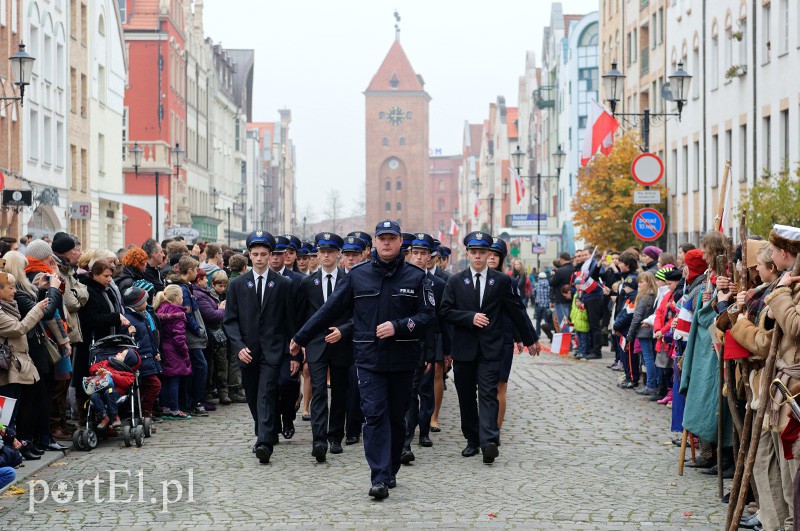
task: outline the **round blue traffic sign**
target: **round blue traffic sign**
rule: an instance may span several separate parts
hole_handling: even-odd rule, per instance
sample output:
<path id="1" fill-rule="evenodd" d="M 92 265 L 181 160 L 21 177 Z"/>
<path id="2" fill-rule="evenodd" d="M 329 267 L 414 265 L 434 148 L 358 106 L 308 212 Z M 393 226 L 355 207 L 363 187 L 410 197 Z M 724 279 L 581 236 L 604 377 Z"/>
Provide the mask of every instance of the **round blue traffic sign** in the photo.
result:
<path id="1" fill-rule="evenodd" d="M 651 208 L 642 208 L 634 214 L 632 221 L 632 228 L 636 237 L 644 241 L 653 241 L 657 239 L 664 233 L 665 227 L 664 219 L 661 213 Z"/>

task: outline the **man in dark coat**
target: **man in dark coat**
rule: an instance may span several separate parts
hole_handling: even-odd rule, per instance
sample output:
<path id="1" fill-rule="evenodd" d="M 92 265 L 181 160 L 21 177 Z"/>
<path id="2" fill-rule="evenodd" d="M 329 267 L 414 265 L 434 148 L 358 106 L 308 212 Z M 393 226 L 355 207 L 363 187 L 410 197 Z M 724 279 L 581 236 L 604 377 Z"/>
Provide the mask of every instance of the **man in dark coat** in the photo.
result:
<path id="1" fill-rule="evenodd" d="M 278 379 L 281 368 L 288 355 L 288 342 L 295 329 L 295 306 L 291 290 L 291 281 L 268 268 L 269 258 L 275 246 L 275 238 L 265 231 L 255 231 L 249 235 L 246 241 L 253 267 L 250 271 L 234 279 L 228 286 L 224 324 L 225 332 L 242 369 L 242 382 L 254 422 L 257 439 L 254 450 L 261 464 L 268 463 L 273 452 L 273 437 L 278 421 L 276 403 Z M 296 374 L 300 367 L 301 356 L 293 356 L 289 362 L 291 373 Z"/>

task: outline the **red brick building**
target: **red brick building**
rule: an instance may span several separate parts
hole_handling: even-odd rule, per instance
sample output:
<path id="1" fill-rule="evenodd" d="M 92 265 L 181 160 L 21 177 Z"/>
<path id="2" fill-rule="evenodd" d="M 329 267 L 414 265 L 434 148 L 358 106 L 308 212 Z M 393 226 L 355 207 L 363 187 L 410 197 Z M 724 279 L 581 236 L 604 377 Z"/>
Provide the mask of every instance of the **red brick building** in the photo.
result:
<path id="1" fill-rule="evenodd" d="M 463 158 L 460 154 L 452 156 L 434 156 L 430 157 L 429 185 L 427 195 L 427 209 L 432 213 L 432 220 L 429 232 L 436 238 L 441 233 L 440 239 L 443 244 L 454 250 L 463 236 L 460 232 L 454 236 L 451 233 L 451 220 L 457 221 L 460 216 L 459 208 L 458 185 L 460 170 Z"/>
<path id="2" fill-rule="evenodd" d="M 186 115 L 186 72 L 184 18 L 184 0 L 138 0 L 134 9 L 128 10 L 127 19 L 123 27 L 129 52 L 129 79 L 125 97 L 127 124 L 127 149 L 136 143 L 144 150 L 138 176 L 133 171 L 133 156 L 126 155 L 125 168 L 125 204 L 122 211 L 127 220 L 125 224 L 125 244 L 140 244 L 157 233 L 162 240 L 165 236 L 165 228 L 173 224 L 169 214 L 175 212 L 173 201 L 186 192 L 186 178 L 183 169 L 177 177 L 170 150 L 177 144 L 185 147 Z M 159 175 L 158 232 L 155 227 L 155 215 L 156 171 Z"/>
<path id="3" fill-rule="evenodd" d="M 382 219 L 396 219 L 405 231 L 430 230 L 432 226 L 432 216 L 423 195 L 428 189 L 429 153 L 429 102 L 431 98 L 425 90 L 423 78 L 415 72 L 397 38 L 365 91 L 366 163 L 366 227 L 373 227 Z"/>
<path id="4" fill-rule="evenodd" d="M 3 175 L 6 189 L 28 189 L 16 177 L 21 171 L 21 109 L 18 102 L 3 102 L 0 111 L 0 171 Z M 12 63 L 4 59 L 16 53 L 22 36 L 21 29 L 21 0 L 12 0 L 0 3 L 0 8 L 5 9 L 3 16 L 4 24 L 0 25 L 0 55 L 3 59 L 3 65 L 0 69 L 0 97 L 19 97 L 18 88 L 12 83 L 17 80 L 11 72 Z M 20 230 L 20 213 L 18 208 L 2 206 L 0 210 L 0 234 L 18 238 Z"/>

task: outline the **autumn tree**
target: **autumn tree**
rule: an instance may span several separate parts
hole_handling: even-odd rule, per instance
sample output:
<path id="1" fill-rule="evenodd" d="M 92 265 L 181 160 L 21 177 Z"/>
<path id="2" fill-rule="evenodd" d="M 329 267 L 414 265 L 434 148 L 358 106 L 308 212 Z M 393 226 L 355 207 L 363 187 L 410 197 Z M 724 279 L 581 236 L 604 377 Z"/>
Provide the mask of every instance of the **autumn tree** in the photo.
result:
<path id="1" fill-rule="evenodd" d="M 758 179 L 755 184 L 744 193 L 739 206 L 740 212 L 747 211 L 747 227 L 749 233 L 766 237 L 775 223 L 800 227 L 800 167 L 793 172 L 785 171 L 778 174 L 772 174 L 763 179 Z"/>
<path id="2" fill-rule="evenodd" d="M 641 152 L 633 140 L 624 134 L 615 141 L 614 147 L 607 157 L 599 153 L 577 174 L 577 191 L 572 201 L 573 219 L 581 239 L 592 245 L 596 245 L 601 249 L 614 249 L 621 250 L 633 245 L 640 245 L 641 241 L 634 236 L 631 225 L 633 215 L 645 205 L 634 205 L 633 200 L 633 191 L 642 188 L 631 175 L 631 163 Z M 649 205 L 664 213 L 664 199 L 663 178 L 660 184 L 649 189 L 661 191 L 662 201 L 661 205 Z"/>

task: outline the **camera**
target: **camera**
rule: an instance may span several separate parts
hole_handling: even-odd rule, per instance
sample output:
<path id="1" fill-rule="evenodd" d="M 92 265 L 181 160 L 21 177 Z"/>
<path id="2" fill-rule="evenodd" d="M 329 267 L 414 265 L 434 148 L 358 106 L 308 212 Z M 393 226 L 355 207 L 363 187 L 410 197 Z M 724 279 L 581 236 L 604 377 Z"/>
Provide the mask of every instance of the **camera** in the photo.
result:
<path id="1" fill-rule="evenodd" d="M 49 274 L 45 274 L 44 277 L 43 276 L 45 282 L 49 283 L 51 280 L 51 275 Z"/>

